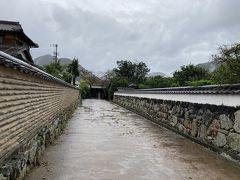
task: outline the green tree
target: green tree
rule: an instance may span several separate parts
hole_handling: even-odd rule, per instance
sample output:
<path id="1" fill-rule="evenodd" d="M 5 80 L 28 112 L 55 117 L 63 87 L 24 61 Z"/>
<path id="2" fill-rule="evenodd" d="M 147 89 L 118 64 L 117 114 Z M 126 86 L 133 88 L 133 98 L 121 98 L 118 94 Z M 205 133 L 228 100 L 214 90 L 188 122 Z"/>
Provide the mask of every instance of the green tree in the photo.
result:
<path id="1" fill-rule="evenodd" d="M 64 72 L 63 72 L 62 76 L 62 80 L 64 80 L 66 82 L 71 84 L 72 78 L 72 74 L 66 71 Z"/>
<path id="2" fill-rule="evenodd" d="M 94 85 L 100 84 L 101 82 L 99 78 L 93 74 L 91 73 L 88 74 L 88 75 L 83 78 L 86 80 L 87 80 L 90 86 L 90 87 Z"/>
<path id="3" fill-rule="evenodd" d="M 225 45 L 219 47 L 218 49 L 218 53 L 212 56 L 214 61 L 218 63 L 223 63 L 228 62 L 234 60 L 240 60 L 240 43 L 236 43 L 229 47 Z"/>
<path id="4" fill-rule="evenodd" d="M 204 79 L 208 79 L 209 78 L 209 74 L 208 71 L 200 67 L 190 64 L 186 66 L 181 66 L 181 69 L 174 72 L 173 76 L 176 80 L 177 83 L 181 86 L 190 85 L 188 84 L 192 81 L 195 81 Z"/>
<path id="5" fill-rule="evenodd" d="M 59 61 L 59 60 L 55 62 L 50 62 L 52 63 L 43 66 L 43 70 L 48 73 L 56 77 L 65 81 L 66 82 L 71 83 L 72 79 L 75 86 L 75 80 L 78 75 L 79 75 L 78 66 L 78 60 L 74 59 L 70 64 L 66 65 L 61 65 Z"/>
<path id="6" fill-rule="evenodd" d="M 240 44 L 238 43 L 239 44 L 235 44 L 229 47 L 227 46 L 222 46 L 219 48 L 219 52 L 215 55 L 213 55 L 213 60 L 216 62 L 221 64 L 221 65 L 218 69 L 213 72 L 212 77 L 212 81 L 217 84 L 229 84 L 240 83 Z"/>
<path id="7" fill-rule="evenodd" d="M 57 62 L 53 62 L 49 64 L 43 66 L 43 70 L 48 73 L 58 78 L 61 78 L 61 75 L 62 67 L 59 62 L 58 60 Z"/>
<path id="8" fill-rule="evenodd" d="M 123 61 L 117 61 L 117 68 L 112 69 L 114 70 L 108 71 L 105 75 L 106 81 L 108 81 L 107 86 L 107 93 L 109 98 L 112 99 L 113 97 L 114 92 L 118 90 L 116 89 L 119 87 L 127 87 L 131 84 L 133 84 L 137 85 L 144 82 L 145 81 L 145 77 L 149 71 L 148 67 L 147 66 L 144 62 L 134 63 L 130 61 L 126 60 L 121 60 Z"/>
<path id="9" fill-rule="evenodd" d="M 124 77 L 114 77 L 110 79 L 108 84 L 107 87 L 107 91 L 108 97 L 109 99 L 113 99 L 114 92 L 117 91 L 118 87 L 128 87 L 128 86 L 130 83 L 128 79 Z"/>
<path id="10" fill-rule="evenodd" d="M 132 81 L 132 82 L 136 84 L 143 82 L 145 80 L 146 76 L 150 70 L 144 62 L 140 62 L 138 63 L 133 64 L 135 65 L 135 68 L 134 75 Z"/>
<path id="11" fill-rule="evenodd" d="M 71 63 L 70 65 L 69 63 L 69 69 L 72 76 L 73 83 L 74 87 L 76 83 L 76 78 L 78 77 L 80 72 L 79 71 L 78 67 L 79 67 L 78 59 L 76 59 L 74 58 Z"/>
<path id="12" fill-rule="evenodd" d="M 129 80 L 131 82 L 129 83 L 133 83 L 137 84 L 143 82 L 145 79 L 145 77 L 150 70 L 149 70 L 147 66 L 144 62 L 134 63 L 130 61 L 124 60 L 120 61 L 117 61 L 117 63 L 118 67 L 114 69 L 114 71 L 117 77 L 123 77 Z"/>

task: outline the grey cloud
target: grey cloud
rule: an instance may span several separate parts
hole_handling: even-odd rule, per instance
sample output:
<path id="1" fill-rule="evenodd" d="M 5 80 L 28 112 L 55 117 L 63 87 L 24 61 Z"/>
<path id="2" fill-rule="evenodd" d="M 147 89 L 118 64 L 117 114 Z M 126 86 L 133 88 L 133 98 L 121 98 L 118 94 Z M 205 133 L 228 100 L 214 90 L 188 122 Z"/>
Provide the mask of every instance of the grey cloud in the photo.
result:
<path id="1" fill-rule="evenodd" d="M 21 22 L 26 32 L 34 40 L 40 44 L 40 48 L 32 51 L 35 56 L 51 53 L 52 49 L 48 45 L 52 43 L 58 43 L 60 48 L 60 55 L 63 57 L 78 57 L 82 65 L 92 71 L 104 71 L 114 67 L 117 60 L 123 59 L 140 60 L 144 61 L 148 64 L 152 71 L 161 71 L 166 73 L 170 73 L 183 64 L 205 62 L 210 60 L 210 55 L 216 52 L 218 46 L 224 44 L 230 44 L 239 41 L 240 35 L 238 19 L 240 16 L 240 1 L 232 0 L 184 0 L 180 1 L 172 0 L 165 1 L 161 0 L 121 0 L 117 1 L 113 0 L 106 1 L 102 0 L 97 1 L 91 0 L 53 0 L 49 1 L 45 0 L 34 1 L 26 0 L 2 0 L 0 3 L 1 7 L 6 7 L 0 13 L 0 18 L 12 20 L 17 20 Z"/>

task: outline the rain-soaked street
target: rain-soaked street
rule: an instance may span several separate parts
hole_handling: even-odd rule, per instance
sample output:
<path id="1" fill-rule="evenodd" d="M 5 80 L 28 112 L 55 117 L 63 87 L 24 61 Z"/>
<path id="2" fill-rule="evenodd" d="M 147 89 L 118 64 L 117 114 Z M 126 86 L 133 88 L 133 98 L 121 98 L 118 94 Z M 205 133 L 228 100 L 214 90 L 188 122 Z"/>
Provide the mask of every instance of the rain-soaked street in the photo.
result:
<path id="1" fill-rule="evenodd" d="M 90 99 L 84 101 L 81 107 L 78 108 L 63 135 L 56 141 L 54 145 L 47 148 L 43 158 L 39 167 L 35 168 L 26 178 L 28 180 L 40 180 L 44 179 L 55 180 L 64 180 L 77 179 L 89 180 L 94 179 L 99 180 L 117 180 L 148 179 L 153 180 L 202 179 L 206 180 L 210 179 L 227 180 L 233 179 L 240 180 L 240 168 L 230 161 L 224 159 L 207 149 L 173 132 L 159 126 L 144 118 L 122 108 L 112 103 L 102 100 L 96 100 Z"/>

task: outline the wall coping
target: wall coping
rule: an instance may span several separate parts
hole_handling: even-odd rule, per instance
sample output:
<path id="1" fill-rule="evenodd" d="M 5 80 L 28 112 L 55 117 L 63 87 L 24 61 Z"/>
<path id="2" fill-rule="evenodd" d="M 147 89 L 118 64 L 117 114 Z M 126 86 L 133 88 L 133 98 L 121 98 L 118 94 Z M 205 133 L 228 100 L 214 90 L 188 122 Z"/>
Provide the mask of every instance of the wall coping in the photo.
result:
<path id="1" fill-rule="evenodd" d="M 118 89 L 117 93 L 121 93 L 140 94 L 240 94 L 240 84 L 225 84 L 221 85 L 211 85 L 195 87 L 191 86 L 182 87 L 178 87 L 158 88 L 140 89 L 124 88 L 118 88 Z"/>
<path id="2" fill-rule="evenodd" d="M 64 81 L 49 74 L 40 69 L 25 62 L 21 60 L 7 54 L 1 51 L 0 52 L 0 65 L 14 69 L 26 74 L 30 74 L 30 75 L 39 77 L 46 80 L 56 82 L 65 86 L 79 90 L 78 89 L 78 88 Z"/>

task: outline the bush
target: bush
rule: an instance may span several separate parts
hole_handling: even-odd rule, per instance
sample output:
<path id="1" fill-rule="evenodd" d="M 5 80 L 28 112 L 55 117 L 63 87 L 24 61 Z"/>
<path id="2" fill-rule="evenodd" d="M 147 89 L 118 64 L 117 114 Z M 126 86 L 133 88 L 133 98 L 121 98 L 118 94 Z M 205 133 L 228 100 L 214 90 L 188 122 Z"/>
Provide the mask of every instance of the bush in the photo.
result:
<path id="1" fill-rule="evenodd" d="M 148 77 L 144 83 L 140 84 L 139 83 L 139 88 L 158 88 L 171 87 L 175 87 L 179 85 L 176 83 L 174 78 L 172 77 L 168 77 L 156 76 L 154 77 Z"/>
<path id="2" fill-rule="evenodd" d="M 81 94 L 82 99 L 84 99 L 88 97 L 89 97 L 90 89 L 90 85 L 88 84 L 89 83 L 83 80 L 80 81 L 80 86 L 79 86 Z"/>
<path id="3" fill-rule="evenodd" d="M 197 86 L 195 87 L 199 86 L 210 85 L 212 84 L 212 81 L 211 80 L 203 79 L 202 80 L 192 81 L 187 84 L 190 86 Z"/>
<path id="4" fill-rule="evenodd" d="M 147 85 L 143 83 L 142 83 L 138 85 L 138 88 L 141 89 L 145 89 L 150 88 L 149 85 Z"/>

